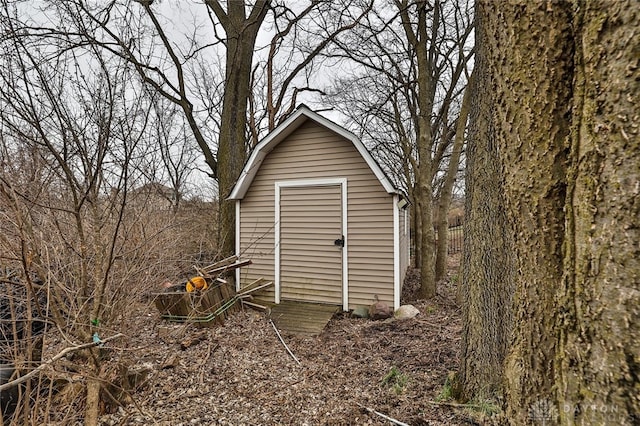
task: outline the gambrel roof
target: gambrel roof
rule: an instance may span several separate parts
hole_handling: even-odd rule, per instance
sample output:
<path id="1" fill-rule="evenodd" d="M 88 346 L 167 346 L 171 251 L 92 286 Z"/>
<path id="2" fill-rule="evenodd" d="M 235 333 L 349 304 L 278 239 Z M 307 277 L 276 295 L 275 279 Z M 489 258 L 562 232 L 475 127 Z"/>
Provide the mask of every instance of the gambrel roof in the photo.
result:
<path id="1" fill-rule="evenodd" d="M 244 197 L 266 156 L 282 141 L 308 120 L 312 120 L 345 138 L 350 141 L 360 154 L 386 191 L 391 194 L 400 194 L 388 177 L 361 141 L 352 133 L 330 120 L 311 110 L 305 105 L 300 105 L 294 112 L 262 140 L 255 147 L 243 169 L 228 199 L 233 200 L 238 200 Z"/>

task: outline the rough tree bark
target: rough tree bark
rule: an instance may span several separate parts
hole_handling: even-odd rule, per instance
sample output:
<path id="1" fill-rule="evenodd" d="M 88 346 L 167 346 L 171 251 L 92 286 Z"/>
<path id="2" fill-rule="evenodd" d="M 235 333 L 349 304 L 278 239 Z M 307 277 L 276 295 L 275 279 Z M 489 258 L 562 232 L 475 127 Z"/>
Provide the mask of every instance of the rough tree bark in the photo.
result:
<path id="1" fill-rule="evenodd" d="M 563 275 L 562 241 L 565 230 L 564 205 L 567 185 L 565 173 L 570 126 L 566 115 L 571 105 L 574 49 L 572 37 L 570 3 L 558 3 L 548 8 L 545 3 L 531 2 L 504 7 L 491 4 L 492 12 L 487 18 L 489 62 L 494 79 L 493 92 L 496 99 L 496 138 L 504 173 L 507 210 L 514 223 L 513 231 L 516 274 L 514 301 L 515 332 L 506 366 L 508 416 L 518 423 L 527 423 L 529 410 L 555 400 L 553 393 L 555 370 L 556 331 L 554 325 L 557 309 L 554 296 Z M 505 23 L 511 30 L 504 32 Z"/>
<path id="2" fill-rule="evenodd" d="M 463 401 L 497 400 L 501 398 L 503 390 L 503 370 L 512 328 L 511 308 L 514 276 L 512 253 L 512 242 L 506 215 L 502 172 L 494 132 L 494 98 L 485 94 L 491 83 L 487 69 L 486 54 L 483 48 L 484 34 L 482 13 L 476 13 L 476 39 L 480 48 L 477 52 L 472 83 L 467 89 L 472 95 L 468 140 L 466 153 L 464 247 L 461 276 L 461 290 L 463 310 L 463 327 L 461 347 L 461 361 L 454 391 L 456 398 Z"/>
<path id="3" fill-rule="evenodd" d="M 555 355 L 557 403 L 561 424 L 640 424 L 640 144 L 639 140 L 640 114 L 638 108 L 640 93 L 640 3 L 632 0 L 627 2 L 589 1 L 582 4 L 573 20 L 576 44 L 573 117 L 571 143 L 572 156 L 567 171 L 566 223 L 564 245 L 564 273 L 558 300 L 558 316 L 555 325 L 559 332 Z"/>
<path id="4" fill-rule="evenodd" d="M 639 344 L 640 302 L 640 146 L 637 141 L 640 119 L 635 101 L 640 96 L 639 53 L 640 4 L 636 2 L 581 1 L 574 4 L 567 2 L 513 2 L 497 4 L 488 0 L 479 2 L 478 15 L 487 34 L 481 38 L 487 57 L 492 86 L 485 92 L 495 100 L 494 111 L 495 139 L 504 181 L 506 208 L 515 255 L 514 329 L 505 366 L 505 413 L 511 424 L 637 424 L 640 410 Z"/>

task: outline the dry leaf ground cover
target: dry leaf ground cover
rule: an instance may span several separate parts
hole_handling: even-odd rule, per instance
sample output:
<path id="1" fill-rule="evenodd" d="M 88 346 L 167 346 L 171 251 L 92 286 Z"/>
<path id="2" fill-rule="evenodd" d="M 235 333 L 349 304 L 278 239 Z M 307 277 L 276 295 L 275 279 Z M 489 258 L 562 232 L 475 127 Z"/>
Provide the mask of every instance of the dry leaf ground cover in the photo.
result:
<path id="1" fill-rule="evenodd" d="M 131 396 L 135 402 L 101 418 L 104 425 L 213 425 L 382 425 L 390 422 L 362 407 L 370 408 L 407 424 L 452 425 L 467 424 L 468 416 L 461 410 L 433 403 L 443 389 L 448 372 L 456 370 L 461 325 L 452 280 L 440 286 L 438 297 L 429 301 L 414 301 L 412 297 L 417 285 L 417 277 L 414 272 L 404 287 L 404 302 L 414 304 L 422 313 L 415 319 L 391 322 L 377 322 L 349 317 L 345 314 L 336 315 L 320 336 L 310 338 L 284 335 L 285 341 L 299 360 L 300 365 L 286 352 L 264 314 L 249 310 L 234 314 L 222 328 L 198 329 L 183 325 L 169 325 L 161 321 L 152 304 L 144 304 L 123 346 L 112 354 L 131 364 L 151 369 L 146 383 Z M 200 337 L 202 341 L 182 350 L 181 342 Z"/>

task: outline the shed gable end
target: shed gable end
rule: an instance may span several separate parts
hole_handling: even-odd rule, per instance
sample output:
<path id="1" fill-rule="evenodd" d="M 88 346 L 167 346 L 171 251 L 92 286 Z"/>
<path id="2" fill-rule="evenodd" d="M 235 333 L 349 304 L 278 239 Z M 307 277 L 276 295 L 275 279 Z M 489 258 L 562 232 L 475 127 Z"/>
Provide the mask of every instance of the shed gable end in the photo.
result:
<path id="1" fill-rule="evenodd" d="M 274 220 L 276 213 L 275 187 L 283 182 L 328 181 L 338 178 L 345 180 L 347 191 L 347 212 L 346 249 L 348 253 L 348 306 L 367 305 L 373 302 L 374 296 L 390 304 L 394 304 L 394 251 L 393 196 L 389 194 L 351 141 L 312 120 L 308 120 L 287 136 L 264 158 L 239 206 L 239 226 L 240 234 L 238 252 L 246 254 L 254 262 L 250 267 L 243 269 L 242 286 L 262 277 L 274 280 L 276 241 Z M 333 237 L 327 241 L 327 250 L 335 249 Z M 272 289 L 271 297 L 276 298 Z"/>
<path id="2" fill-rule="evenodd" d="M 233 200 L 243 199 L 265 158 L 283 141 L 305 124 L 311 121 L 351 143 L 388 194 L 394 194 L 399 193 L 381 168 L 361 142 L 356 136 L 337 124 L 301 105 L 296 111 L 256 146 L 244 167 L 228 199 Z"/>

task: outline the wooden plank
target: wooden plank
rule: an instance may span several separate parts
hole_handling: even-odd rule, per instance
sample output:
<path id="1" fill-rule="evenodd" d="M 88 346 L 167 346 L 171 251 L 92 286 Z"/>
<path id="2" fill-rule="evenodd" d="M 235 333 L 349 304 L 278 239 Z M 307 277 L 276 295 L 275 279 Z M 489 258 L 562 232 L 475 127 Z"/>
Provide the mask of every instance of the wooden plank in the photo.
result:
<path id="1" fill-rule="evenodd" d="M 252 262 L 251 260 L 247 260 L 241 261 L 239 260 L 234 263 L 229 264 L 209 269 L 209 268 L 202 269 L 205 274 L 205 277 L 213 277 L 218 274 L 225 272 L 231 271 L 244 266 L 250 265 Z"/>
<path id="2" fill-rule="evenodd" d="M 240 292 L 249 291 L 253 288 L 258 286 L 262 284 L 264 282 L 266 282 L 266 279 L 263 277 L 261 277 L 245 286 L 240 289 Z"/>
<path id="3" fill-rule="evenodd" d="M 159 293 L 156 297 L 156 306 L 162 314 L 175 315 L 188 315 L 191 309 L 190 301 L 186 293 L 179 292 L 177 293 Z"/>
<path id="4" fill-rule="evenodd" d="M 322 304 L 291 301 L 283 301 L 281 304 L 271 305 L 271 318 L 279 329 L 287 333 L 308 336 L 320 334 L 326 325 L 335 313 L 339 311 L 339 307 L 335 305 Z"/>
<path id="5" fill-rule="evenodd" d="M 202 267 L 202 271 L 209 273 L 213 270 L 221 267 L 229 265 L 237 261 L 238 260 L 238 256 L 234 255 L 214 263 L 203 268 Z"/>
<path id="6" fill-rule="evenodd" d="M 245 305 L 257 310 L 263 311 L 263 312 L 267 310 L 269 308 L 266 306 L 254 303 L 244 300 L 243 300 L 241 301 L 242 305 Z"/>
<path id="7" fill-rule="evenodd" d="M 220 289 L 223 299 L 226 301 L 230 300 L 235 297 L 235 292 L 231 287 L 229 284 L 221 284 Z M 236 312 L 239 308 L 238 306 L 234 305 L 227 310 L 226 310 L 224 314 L 225 318 L 228 317 L 231 313 Z"/>
<path id="8" fill-rule="evenodd" d="M 274 283 L 272 282 L 265 282 L 260 285 L 249 289 L 242 289 L 242 291 L 238 292 L 237 295 L 240 296 L 250 295 L 254 293 L 263 289 L 265 289 L 274 285 Z M 267 281 L 263 279 L 262 279 L 260 280 Z"/>
<path id="9" fill-rule="evenodd" d="M 207 309 L 207 313 L 213 313 L 217 309 L 224 303 L 224 299 L 220 293 L 218 286 L 215 286 L 208 288 L 207 293 L 209 300 L 209 309 Z M 217 323 L 221 323 L 221 318 L 216 318 Z"/>

